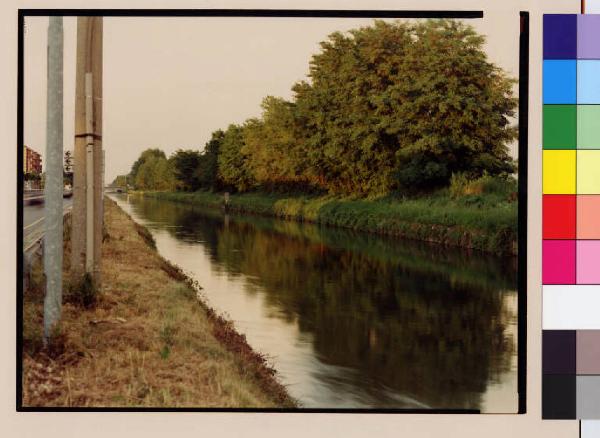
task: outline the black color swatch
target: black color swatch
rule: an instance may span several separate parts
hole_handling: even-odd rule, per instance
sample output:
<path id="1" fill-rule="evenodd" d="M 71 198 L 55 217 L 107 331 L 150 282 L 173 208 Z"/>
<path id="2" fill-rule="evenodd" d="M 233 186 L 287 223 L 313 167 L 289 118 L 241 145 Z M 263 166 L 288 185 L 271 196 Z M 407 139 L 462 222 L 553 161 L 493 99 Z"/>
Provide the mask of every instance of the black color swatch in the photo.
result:
<path id="1" fill-rule="evenodd" d="M 544 375 L 542 385 L 542 419 L 576 419 L 576 375 Z"/>

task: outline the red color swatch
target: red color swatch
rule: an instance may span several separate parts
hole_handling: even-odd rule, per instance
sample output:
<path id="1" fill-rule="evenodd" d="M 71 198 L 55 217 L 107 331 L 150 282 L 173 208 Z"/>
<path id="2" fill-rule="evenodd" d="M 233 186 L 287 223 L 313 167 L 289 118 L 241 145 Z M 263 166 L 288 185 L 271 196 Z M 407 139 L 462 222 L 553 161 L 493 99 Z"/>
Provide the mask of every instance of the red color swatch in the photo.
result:
<path id="1" fill-rule="evenodd" d="M 577 208 L 576 195 L 543 195 L 543 239 L 576 239 L 576 224 Z"/>

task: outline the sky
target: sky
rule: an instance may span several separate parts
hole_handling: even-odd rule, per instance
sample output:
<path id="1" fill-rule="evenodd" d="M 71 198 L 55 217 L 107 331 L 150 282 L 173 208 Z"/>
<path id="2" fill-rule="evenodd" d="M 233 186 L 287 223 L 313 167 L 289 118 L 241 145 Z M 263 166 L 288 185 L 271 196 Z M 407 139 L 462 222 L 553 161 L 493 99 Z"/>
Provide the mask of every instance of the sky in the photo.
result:
<path id="1" fill-rule="evenodd" d="M 103 78 L 103 145 L 106 155 L 106 183 L 110 182 L 118 175 L 127 173 L 141 152 L 148 148 L 162 148 L 167 155 L 179 148 L 202 150 L 212 132 L 260 115 L 260 103 L 267 94 L 291 99 L 291 86 L 296 82 L 307 78 L 310 57 L 319 51 L 319 43 L 334 31 L 343 31 L 371 24 L 372 19 L 328 18 L 246 18 L 188 17 L 184 18 L 104 17 Z M 47 17 L 26 17 L 24 57 L 24 142 L 45 157 Z M 487 14 L 484 19 L 466 20 L 487 37 L 486 49 L 489 59 L 514 77 L 518 77 L 519 19 L 517 13 Z M 64 149 L 73 150 L 76 32 L 76 17 L 64 17 Z M 512 154 L 516 157 L 516 145 L 511 145 Z"/>

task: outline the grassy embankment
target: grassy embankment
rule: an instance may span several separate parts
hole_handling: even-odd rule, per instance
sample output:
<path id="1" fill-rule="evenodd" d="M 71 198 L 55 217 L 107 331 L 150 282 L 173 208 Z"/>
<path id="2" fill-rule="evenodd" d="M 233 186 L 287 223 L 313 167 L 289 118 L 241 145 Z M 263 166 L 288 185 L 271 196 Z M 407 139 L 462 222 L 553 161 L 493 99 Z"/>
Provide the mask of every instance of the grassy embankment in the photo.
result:
<path id="1" fill-rule="evenodd" d="M 373 233 L 392 235 L 451 246 L 475 249 L 498 254 L 517 254 L 517 203 L 507 193 L 483 193 L 452 197 L 447 189 L 426 197 L 402 199 L 390 196 L 372 199 L 346 198 L 331 196 L 296 196 L 262 193 L 258 192 L 230 195 L 229 211 L 256 214 L 342 227 Z M 223 196 L 215 193 L 201 191 L 193 193 L 169 192 L 145 192 L 145 196 L 195 205 L 201 205 L 218 208 L 223 205 Z"/>
<path id="2" fill-rule="evenodd" d="M 70 241 L 65 238 L 65 290 L 62 323 L 52 343 L 44 349 L 41 341 L 43 294 L 42 266 L 39 262 L 32 268 L 30 286 L 24 293 L 23 406 L 143 407 L 293 407 L 295 403 L 275 378 L 273 369 L 268 366 L 262 356 L 253 351 L 231 324 L 219 316 L 197 297 L 198 287 L 177 268 L 161 257 L 154 248 L 152 236 L 146 229 L 138 225 L 112 201 L 107 199 L 105 206 L 105 241 L 103 245 L 103 283 L 101 291 L 94 300 L 69 285 L 69 265 Z"/>

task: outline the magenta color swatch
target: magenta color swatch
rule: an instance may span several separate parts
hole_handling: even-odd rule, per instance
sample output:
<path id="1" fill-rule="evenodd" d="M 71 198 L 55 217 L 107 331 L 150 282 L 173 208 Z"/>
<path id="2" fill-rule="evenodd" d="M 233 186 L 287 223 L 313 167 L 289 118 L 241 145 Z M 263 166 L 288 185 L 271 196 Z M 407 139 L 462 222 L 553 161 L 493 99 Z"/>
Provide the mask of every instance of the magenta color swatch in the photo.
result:
<path id="1" fill-rule="evenodd" d="M 600 59 L 600 15 L 595 15 L 579 15 L 577 21 L 577 59 Z"/>
<path id="2" fill-rule="evenodd" d="M 543 240 L 543 284 L 575 284 L 576 276 L 576 240 Z"/>
<path id="3" fill-rule="evenodd" d="M 581 240 L 577 242 L 576 258 L 577 256 L 577 284 L 600 284 L 600 240 Z"/>

